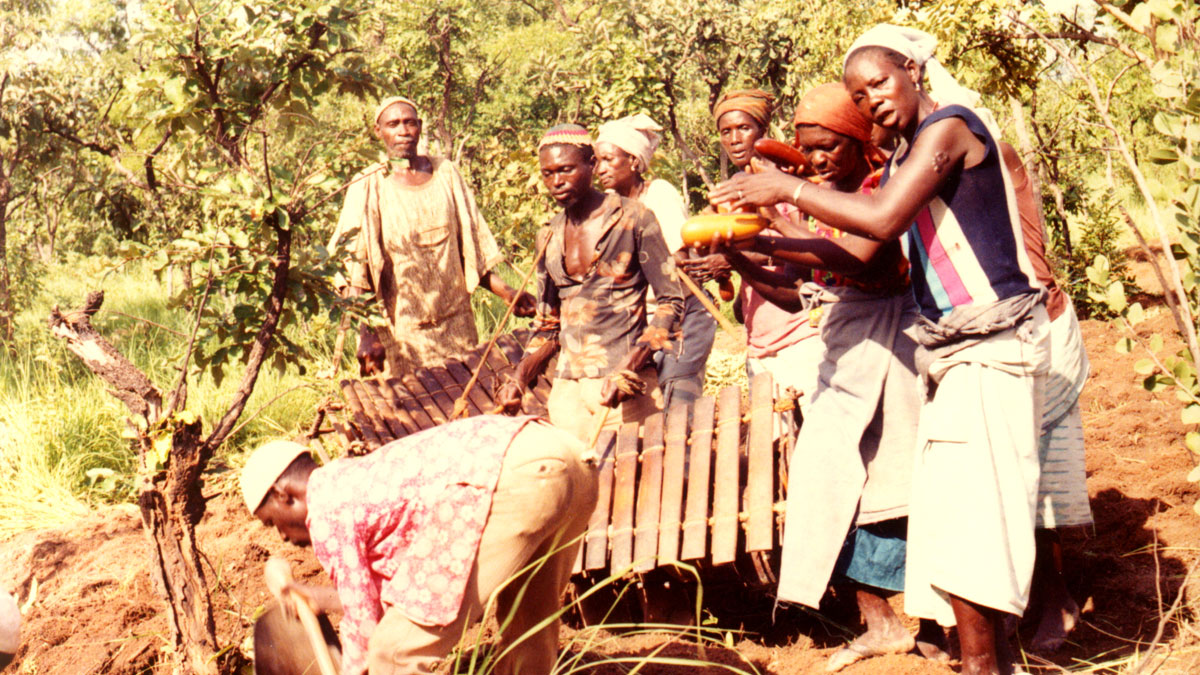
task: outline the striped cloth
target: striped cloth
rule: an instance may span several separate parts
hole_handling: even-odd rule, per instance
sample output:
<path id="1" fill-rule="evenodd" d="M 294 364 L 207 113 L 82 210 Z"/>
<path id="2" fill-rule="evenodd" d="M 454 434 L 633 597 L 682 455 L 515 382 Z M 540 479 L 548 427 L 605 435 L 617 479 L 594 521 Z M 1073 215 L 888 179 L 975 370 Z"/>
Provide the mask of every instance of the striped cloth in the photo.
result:
<path id="1" fill-rule="evenodd" d="M 962 170 L 956 179 L 946 181 L 926 209 L 922 209 L 903 241 L 906 256 L 912 265 L 911 274 L 914 296 L 923 315 L 935 322 L 958 306 L 988 304 L 1034 291 L 1039 285 L 1025 247 L 1014 190 L 995 141 L 976 114 L 963 106 L 954 105 L 936 110 L 923 121 L 914 137 L 938 121 L 954 117 L 960 118 L 985 145 L 986 155 L 978 165 Z M 884 184 L 893 170 L 907 159 L 906 152 L 894 158 L 884 177 Z"/>
<path id="2" fill-rule="evenodd" d="M 1093 521 L 1086 484 L 1086 466 L 1081 414 L 1078 400 L 1089 373 L 1089 363 L 1073 306 L 1068 305 L 1065 312 L 1051 323 L 1051 370 L 1046 381 L 1039 449 L 1041 472 L 1038 495 L 1037 528 L 1049 528 L 1090 525 Z"/>

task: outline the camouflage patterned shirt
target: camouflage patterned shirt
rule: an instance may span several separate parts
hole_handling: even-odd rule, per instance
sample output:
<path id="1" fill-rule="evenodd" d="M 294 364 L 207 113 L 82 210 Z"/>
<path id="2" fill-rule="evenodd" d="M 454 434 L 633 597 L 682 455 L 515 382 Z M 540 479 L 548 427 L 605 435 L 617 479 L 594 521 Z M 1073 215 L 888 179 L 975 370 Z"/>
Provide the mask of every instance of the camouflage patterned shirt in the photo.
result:
<path id="1" fill-rule="evenodd" d="M 603 221 L 602 232 L 589 268 L 581 278 L 570 277 L 565 268 L 564 249 L 565 212 L 559 213 L 538 235 L 539 245 L 546 245 L 546 251 L 538 265 L 538 311 L 534 326 L 537 333 L 528 346 L 529 351 L 537 349 L 546 339 L 557 335 L 561 346 L 556 377 L 575 379 L 605 377 L 615 369 L 645 331 L 662 331 L 666 336 L 682 313 L 684 290 L 676 276 L 675 263 L 653 214 L 638 202 L 609 193 L 601 205 L 598 217 Z M 652 287 L 658 304 L 653 316 L 647 319 L 646 298 L 648 287 Z"/>

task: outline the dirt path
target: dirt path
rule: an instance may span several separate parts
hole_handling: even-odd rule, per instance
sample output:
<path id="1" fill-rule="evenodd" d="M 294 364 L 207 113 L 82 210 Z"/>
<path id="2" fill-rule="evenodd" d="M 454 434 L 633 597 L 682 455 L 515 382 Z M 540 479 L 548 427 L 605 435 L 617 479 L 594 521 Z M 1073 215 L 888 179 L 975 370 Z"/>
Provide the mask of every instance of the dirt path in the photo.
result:
<path id="1" fill-rule="evenodd" d="M 1118 660 L 1144 648 L 1155 634 L 1163 608 L 1171 604 L 1188 570 L 1200 559 L 1200 518 L 1191 510 L 1199 491 L 1184 479 L 1192 465 L 1182 445 L 1184 431 L 1174 393 L 1146 393 L 1131 365 L 1144 355 L 1120 355 L 1111 348 L 1119 334 L 1107 323 L 1088 321 L 1082 325 L 1094 371 L 1082 398 L 1088 453 L 1089 488 L 1096 520 L 1094 531 L 1067 533 L 1064 557 L 1073 594 L 1086 608 L 1084 623 L 1052 661 L 1067 668 Z M 12 673 L 137 673 L 155 670 L 167 630 L 146 564 L 147 551 L 134 507 L 105 508 L 68 529 L 27 533 L 0 544 L 0 587 L 12 590 L 26 603 L 36 579 L 36 593 L 25 617 L 24 645 Z M 295 549 L 245 516 L 228 474 L 219 474 L 210 489 L 218 492 L 200 529 L 200 541 L 209 563 L 221 643 L 237 650 L 248 641 L 250 622 L 268 597 L 260 578 L 261 563 L 274 553 L 289 558 L 307 578 L 323 577 L 310 552 Z M 709 648 L 703 656 L 718 663 L 734 663 L 746 658 L 762 672 L 777 674 L 820 672 L 822 663 L 843 641 L 838 631 L 795 611 L 780 611 L 772 624 L 769 599 L 745 600 L 742 614 L 724 612 L 724 628 L 752 630 L 750 635 L 729 634 L 732 649 Z M 951 668 L 929 664 L 912 655 L 873 659 L 842 671 L 851 674 L 949 673 Z M 614 637 L 596 651 L 613 655 L 639 656 L 663 646 L 663 636 Z M 1170 318 L 1159 308 L 1139 332 L 1170 334 Z M 1184 650 L 1177 663 L 1159 672 L 1186 672 L 1200 665 L 1200 655 Z M 662 655 L 697 657 L 697 649 L 687 644 L 669 644 Z M 834 617 L 851 622 L 843 602 L 830 605 Z M 1191 636 L 1176 637 L 1176 625 L 1167 625 L 1165 636 L 1182 646 Z M 695 672 L 692 668 L 651 667 L 644 673 Z M 1198 597 L 1196 588 L 1189 588 L 1188 605 Z M 564 644 L 579 633 L 565 629 Z"/>

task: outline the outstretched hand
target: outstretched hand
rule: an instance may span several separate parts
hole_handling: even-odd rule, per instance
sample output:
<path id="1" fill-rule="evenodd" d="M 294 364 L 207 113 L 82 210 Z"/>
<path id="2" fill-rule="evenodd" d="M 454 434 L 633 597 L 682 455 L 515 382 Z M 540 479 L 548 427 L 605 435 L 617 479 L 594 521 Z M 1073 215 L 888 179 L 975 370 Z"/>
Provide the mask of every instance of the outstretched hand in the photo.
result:
<path id="1" fill-rule="evenodd" d="M 714 204 L 724 204 L 734 211 L 772 205 L 790 200 L 792 194 L 802 180 L 771 167 L 764 167 L 764 170 L 754 173 L 743 172 L 716 186 L 709 194 L 709 201 Z"/>
<path id="2" fill-rule="evenodd" d="M 719 255 L 704 255 L 692 258 L 688 258 L 678 264 L 678 267 L 699 283 L 704 283 L 711 280 L 729 276 L 731 268 L 727 260 L 723 256 Z"/>
<path id="3" fill-rule="evenodd" d="M 613 409 L 623 401 L 646 392 L 646 383 L 637 375 L 649 362 L 655 350 L 662 349 L 671 349 L 669 333 L 665 330 L 654 326 L 648 326 L 631 350 L 606 380 L 601 390 L 601 404 Z"/>

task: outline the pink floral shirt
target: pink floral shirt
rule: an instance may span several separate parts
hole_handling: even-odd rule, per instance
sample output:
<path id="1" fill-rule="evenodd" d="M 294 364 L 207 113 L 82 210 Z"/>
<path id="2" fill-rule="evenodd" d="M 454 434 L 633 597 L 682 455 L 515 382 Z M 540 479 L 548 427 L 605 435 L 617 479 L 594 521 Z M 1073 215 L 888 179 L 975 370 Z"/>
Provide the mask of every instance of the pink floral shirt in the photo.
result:
<path id="1" fill-rule="evenodd" d="M 444 425 L 391 442 L 368 456 L 337 460 L 312 472 L 307 489 L 307 524 L 316 556 L 335 584 L 345 613 L 341 625 L 344 673 L 356 674 L 365 671 L 368 639 L 386 608 L 395 607 L 413 621 L 427 625 L 448 625 L 458 616 L 505 454 L 513 438 L 533 417 L 478 416 Z"/>

